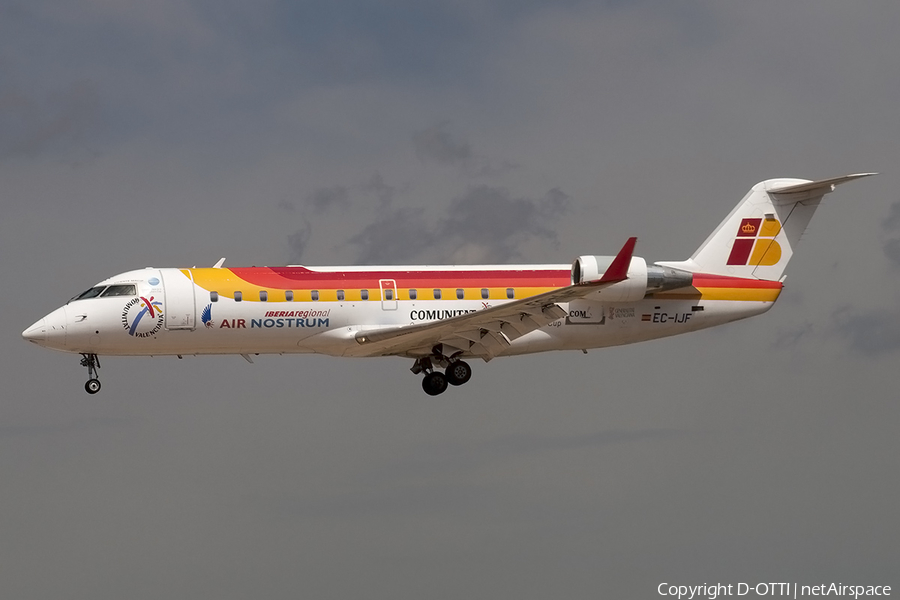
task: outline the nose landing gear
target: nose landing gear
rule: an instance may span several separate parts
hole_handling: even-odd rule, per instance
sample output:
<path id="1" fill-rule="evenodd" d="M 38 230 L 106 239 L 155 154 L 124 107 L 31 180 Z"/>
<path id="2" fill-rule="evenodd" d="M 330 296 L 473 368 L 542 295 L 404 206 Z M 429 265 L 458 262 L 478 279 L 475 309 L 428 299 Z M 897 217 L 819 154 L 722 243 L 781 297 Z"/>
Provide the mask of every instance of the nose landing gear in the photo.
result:
<path id="1" fill-rule="evenodd" d="M 84 384 L 85 391 L 89 394 L 96 394 L 101 388 L 101 384 L 98 377 L 98 371 L 100 367 L 99 357 L 95 354 L 88 354 L 82 353 L 81 366 L 88 368 L 88 374 L 89 380 Z"/>

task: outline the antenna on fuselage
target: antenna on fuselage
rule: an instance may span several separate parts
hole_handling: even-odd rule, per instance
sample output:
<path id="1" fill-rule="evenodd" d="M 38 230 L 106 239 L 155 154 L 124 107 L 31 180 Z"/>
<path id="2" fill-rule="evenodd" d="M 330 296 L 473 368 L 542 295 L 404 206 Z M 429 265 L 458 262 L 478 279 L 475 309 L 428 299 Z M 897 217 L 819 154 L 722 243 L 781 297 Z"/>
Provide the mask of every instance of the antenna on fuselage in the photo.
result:
<path id="1" fill-rule="evenodd" d="M 225 257 L 223 257 L 219 259 L 219 261 L 214 264 L 212 268 L 221 268 L 223 264 L 225 261 Z"/>

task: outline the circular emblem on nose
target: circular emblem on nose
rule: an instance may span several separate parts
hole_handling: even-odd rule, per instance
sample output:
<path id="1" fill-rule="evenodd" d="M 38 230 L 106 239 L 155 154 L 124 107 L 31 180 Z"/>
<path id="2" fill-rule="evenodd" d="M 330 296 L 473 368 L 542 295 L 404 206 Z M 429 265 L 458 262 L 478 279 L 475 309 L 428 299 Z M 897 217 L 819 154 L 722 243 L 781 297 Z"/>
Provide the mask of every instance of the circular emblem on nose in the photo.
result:
<path id="1" fill-rule="evenodd" d="M 159 285 L 160 281 L 159 279 L 155 277 L 150 277 L 152 278 L 148 279 L 148 284 L 152 285 L 150 286 L 154 286 Z"/>
<path id="2" fill-rule="evenodd" d="M 125 305 L 122 315 L 122 323 L 124 328 L 132 337 L 150 337 L 156 335 L 161 329 L 164 322 L 161 302 L 152 296 L 134 298 Z"/>

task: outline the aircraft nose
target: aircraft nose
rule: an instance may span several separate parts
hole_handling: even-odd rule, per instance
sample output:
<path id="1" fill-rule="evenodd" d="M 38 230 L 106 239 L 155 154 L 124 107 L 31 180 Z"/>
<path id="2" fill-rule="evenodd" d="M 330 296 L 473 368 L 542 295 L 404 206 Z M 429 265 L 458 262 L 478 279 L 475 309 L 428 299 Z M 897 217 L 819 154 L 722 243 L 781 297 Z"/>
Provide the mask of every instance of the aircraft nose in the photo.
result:
<path id="1" fill-rule="evenodd" d="M 42 346 L 62 349 L 66 344 L 67 316 L 64 306 L 57 309 L 36 322 L 30 327 L 22 332 L 22 337 L 27 340 Z"/>
<path id="2" fill-rule="evenodd" d="M 22 332 L 22 337 L 26 340 L 36 343 L 40 343 L 46 340 L 47 330 L 46 323 L 46 319 L 42 318 Z"/>

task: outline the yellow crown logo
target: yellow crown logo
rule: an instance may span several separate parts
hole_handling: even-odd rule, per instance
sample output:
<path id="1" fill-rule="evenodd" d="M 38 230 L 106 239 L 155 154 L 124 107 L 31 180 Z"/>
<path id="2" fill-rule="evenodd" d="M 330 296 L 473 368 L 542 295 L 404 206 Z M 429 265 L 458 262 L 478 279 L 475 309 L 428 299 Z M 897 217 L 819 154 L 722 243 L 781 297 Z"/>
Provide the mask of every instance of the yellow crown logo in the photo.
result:
<path id="1" fill-rule="evenodd" d="M 741 228 L 742 232 L 747 234 L 751 234 L 756 232 L 756 228 L 753 224 L 749 223 L 745 223 Z"/>

